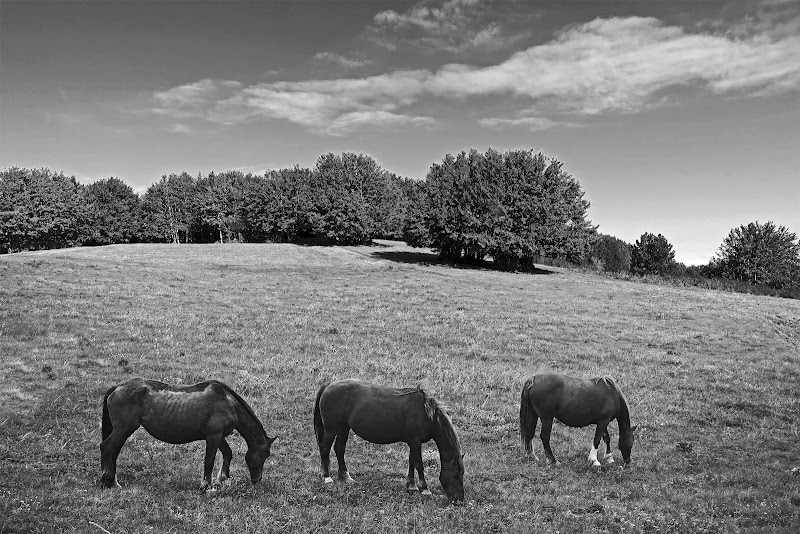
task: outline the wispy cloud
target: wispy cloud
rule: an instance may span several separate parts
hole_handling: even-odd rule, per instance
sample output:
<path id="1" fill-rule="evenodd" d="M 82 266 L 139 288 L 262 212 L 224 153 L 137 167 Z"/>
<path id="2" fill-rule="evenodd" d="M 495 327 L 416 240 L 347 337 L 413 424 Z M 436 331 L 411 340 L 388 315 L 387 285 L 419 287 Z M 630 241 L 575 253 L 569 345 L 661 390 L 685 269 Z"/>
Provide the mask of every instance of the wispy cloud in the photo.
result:
<path id="1" fill-rule="evenodd" d="M 422 0 L 402 13 L 391 10 L 384 10 L 374 16 L 373 23 L 365 32 L 370 41 L 386 49 L 393 50 L 403 47 L 439 52 L 457 53 L 480 48 L 490 49 L 499 48 L 517 39 L 518 35 L 503 31 L 501 23 L 494 19 L 497 11 L 490 1 L 482 0 Z"/>
<path id="2" fill-rule="evenodd" d="M 348 69 L 353 69 L 362 67 L 373 63 L 369 60 L 359 59 L 354 59 L 330 52 L 319 52 L 313 56 L 315 60 L 323 62 L 332 63 Z"/>
<path id="3" fill-rule="evenodd" d="M 171 133 L 182 134 L 189 134 L 193 132 L 192 128 L 185 124 L 177 123 L 171 125 L 167 127 L 167 131 Z"/>
<path id="4" fill-rule="evenodd" d="M 534 116 L 524 116 L 515 118 L 484 118 L 479 120 L 479 123 L 490 128 L 501 129 L 508 127 L 524 127 L 534 131 L 541 131 L 556 126 L 564 126 L 564 123 L 552 120 L 547 118 Z"/>
<path id="5" fill-rule="evenodd" d="M 192 116 L 227 125 L 255 119 L 282 119 L 326 135 L 345 135 L 366 127 L 401 128 L 432 125 L 439 118 L 415 114 L 417 104 L 427 104 L 433 98 L 462 103 L 473 97 L 492 98 L 496 108 L 506 108 L 505 116 L 485 117 L 480 122 L 486 127 L 525 126 L 536 130 L 554 126 L 566 117 L 574 124 L 586 116 L 612 112 L 634 113 L 665 104 L 664 95 L 677 86 L 692 86 L 717 95 L 749 97 L 800 91 L 800 36 L 762 32 L 743 37 L 711 33 L 688 33 L 676 26 L 666 26 L 654 18 L 630 17 L 601 19 L 566 28 L 550 41 L 518 52 L 493 66 L 479 67 L 463 64 L 448 64 L 435 71 L 425 69 L 405 70 L 361 78 L 262 83 L 245 87 L 237 82 L 204 80 L 153 94 L 154 111 L 180 120 Z M 418 16 L 412 23 L 427 27 L 439 18 Z"/>

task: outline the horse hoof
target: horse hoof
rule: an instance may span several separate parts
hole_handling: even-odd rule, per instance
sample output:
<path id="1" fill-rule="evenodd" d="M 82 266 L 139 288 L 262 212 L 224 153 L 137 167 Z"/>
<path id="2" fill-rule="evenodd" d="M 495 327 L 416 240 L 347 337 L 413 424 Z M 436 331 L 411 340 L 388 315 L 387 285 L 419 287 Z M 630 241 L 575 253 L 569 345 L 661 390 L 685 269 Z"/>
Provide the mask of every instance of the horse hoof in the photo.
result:
<path id="1" fill-rule="evenodd" d="M 595 469 L 601 467 L 601 465 L 599 461 L 594 461 L 592 462 L 591 463 L 591 467 Z"/>
<path id="2" fill-rule="evenodd" d="M 416 486 L 408 486 L 407 485 L 406 490 L 409 494 L 412 494 L 417 493 L 418 489 Z"/>
<path id="3" fill-rule="evenodd" d="M 333 481 L 332 477 L 323 477 L 323 483 L 325 484 L 329 484 L 333 483 Z"/>
<path id="4" fill-rule="evenodd" d="M 426 488 L 426 489 L 420 491 L 420 495 L 424 496 L 428 496 L 432 495 L 432 494 L 430 490 Z"/>

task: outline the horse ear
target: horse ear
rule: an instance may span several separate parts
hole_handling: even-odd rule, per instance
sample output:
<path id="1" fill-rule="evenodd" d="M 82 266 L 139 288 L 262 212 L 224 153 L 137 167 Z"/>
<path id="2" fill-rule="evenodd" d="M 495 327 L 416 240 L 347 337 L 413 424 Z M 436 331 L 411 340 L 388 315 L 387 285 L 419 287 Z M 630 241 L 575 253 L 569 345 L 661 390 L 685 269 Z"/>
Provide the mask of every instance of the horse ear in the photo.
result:
<path id="1" fill-rule="evenodd" d="M 461 455 L 462 461 L 465 457 L 466 455 L 466 452 L 462 453 Z"/>
<path id="2" fill-rule="evenodd" d="M 636 425 L 632 425 L 631 428 L 631 432 L 636 432 L 638 428 L 638 424 Z"/>
<path id="3" fill-rule="evenodd" d="M 270 445 L 276 440 L 278 439 L 278 436 L 274 436 L 276 437 L 268 438 L 267 439 L 267 444 Z"/>

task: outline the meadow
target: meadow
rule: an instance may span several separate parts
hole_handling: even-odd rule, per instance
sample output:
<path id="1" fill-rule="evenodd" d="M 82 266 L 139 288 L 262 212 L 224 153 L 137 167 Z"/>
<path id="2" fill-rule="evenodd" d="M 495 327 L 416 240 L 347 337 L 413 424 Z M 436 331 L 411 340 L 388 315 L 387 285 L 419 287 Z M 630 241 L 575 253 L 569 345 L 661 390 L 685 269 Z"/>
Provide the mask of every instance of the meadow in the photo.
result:
<path id="1" fill-rule="evenodd" d="M 473 532 L 798 532 L 800 521 L 800 300 L 643 284 L 550 267 L 528 274 L 456 267 L 438 262 L 434 253 L 399 245 L 376 247 L 314 247 L 232 244 L 228 245 L 122 245 L 0 255 L 0 533 L 135 532 Z M 244 463 L 245 441 L 232 435 L 231 483 L 216 492 L 199 492 L 204 443 L 174 446 L 154 440 L 141 429 L 129 439 L 118 458 L 120 490 L 99 489 L 100 402 L 107 387 L 136 375 L 183 385 L 214 377 L 228 383 L 252 405 L 270 435 L 278 435 L 261 484 L 251 486 Z M 432 442 L 423 450 L 432 498 L 404 492 L 407 446 L 377 446 L 351 436 L 347 458 L 355 485 L 322 485 L 311 417 L 315 392 L 322 383 L 348 376 L 395 386 L 424 386 L 447 405 L 465 452 L 465 505 L 449 506 L 438 482 L 438 457 Z M 622 470 L 615 421 L 609 428 L 618 465 L 594 471 L 585 461 L 594 429 L 554 426 L 551 446 L 563 465 L 554 469 L 524 457 L 518 439 L 519 392 L 525 379 L 542 370 L 585 376 L 612 375 L 626 395 L 639 430 L 630 466 Z M 534 449 L 543 457 L 537 432 Z"/>

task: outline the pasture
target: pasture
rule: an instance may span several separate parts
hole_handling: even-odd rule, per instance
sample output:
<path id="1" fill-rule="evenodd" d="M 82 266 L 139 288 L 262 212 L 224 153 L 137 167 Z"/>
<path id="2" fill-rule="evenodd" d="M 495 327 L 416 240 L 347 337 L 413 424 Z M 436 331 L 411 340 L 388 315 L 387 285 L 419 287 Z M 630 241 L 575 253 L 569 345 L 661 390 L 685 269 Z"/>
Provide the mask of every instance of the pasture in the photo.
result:
<path id="1" fill-rule="evenodd" d="M 548 267 L 533 275 L 442 266 L 431 253 L 404 247 L 312 247 L 244 245 L 128 245 L 0 255 L 0 532 L 384 532 L 796 532 L 800 527 L 800 301 L 635 283 Z M 251 486 L 244 461 L 245 443 L 236 433 L 229 438 L 233 453 L 230 485 L 211 493 L 199 492 L 204 444 L 169 445 L 138 430 L 120 452 L 118 474 L 122 490 L 100 490 L 100 405 L 106 388 L 135 375 L 184 385 L 213 377 L 228 383 L 251 404 L 270 435 L 278 435 L 260 485 Z M 422 450 L 432 497 L 404 492 L 407 445 L 373 446 L 351 435 L 347 454 L 354 485 L 322 484 L 312 421 L 313 398 L 320 384 L 349 376 L 393 386 L 423 386 L 447 406 L 465 451 L 465 505 L 449 506 L 438 481 L 438 458 L 431 443 Z M 586 460 L 594 428 L 572 429 L 555 424 L 550 444 L 562 465 L 554 469 L 523 457 L 517 425 L 522 381 L 539 371 L 557 371 L 582 376 L 613 375 L 626 396 L 639 431 L 629 468 L 590 469 Z M 617 465 L 622 465 L 615 421 L 609 426 Z M 537 431 L 533 449 L 543 458 Z"/>

